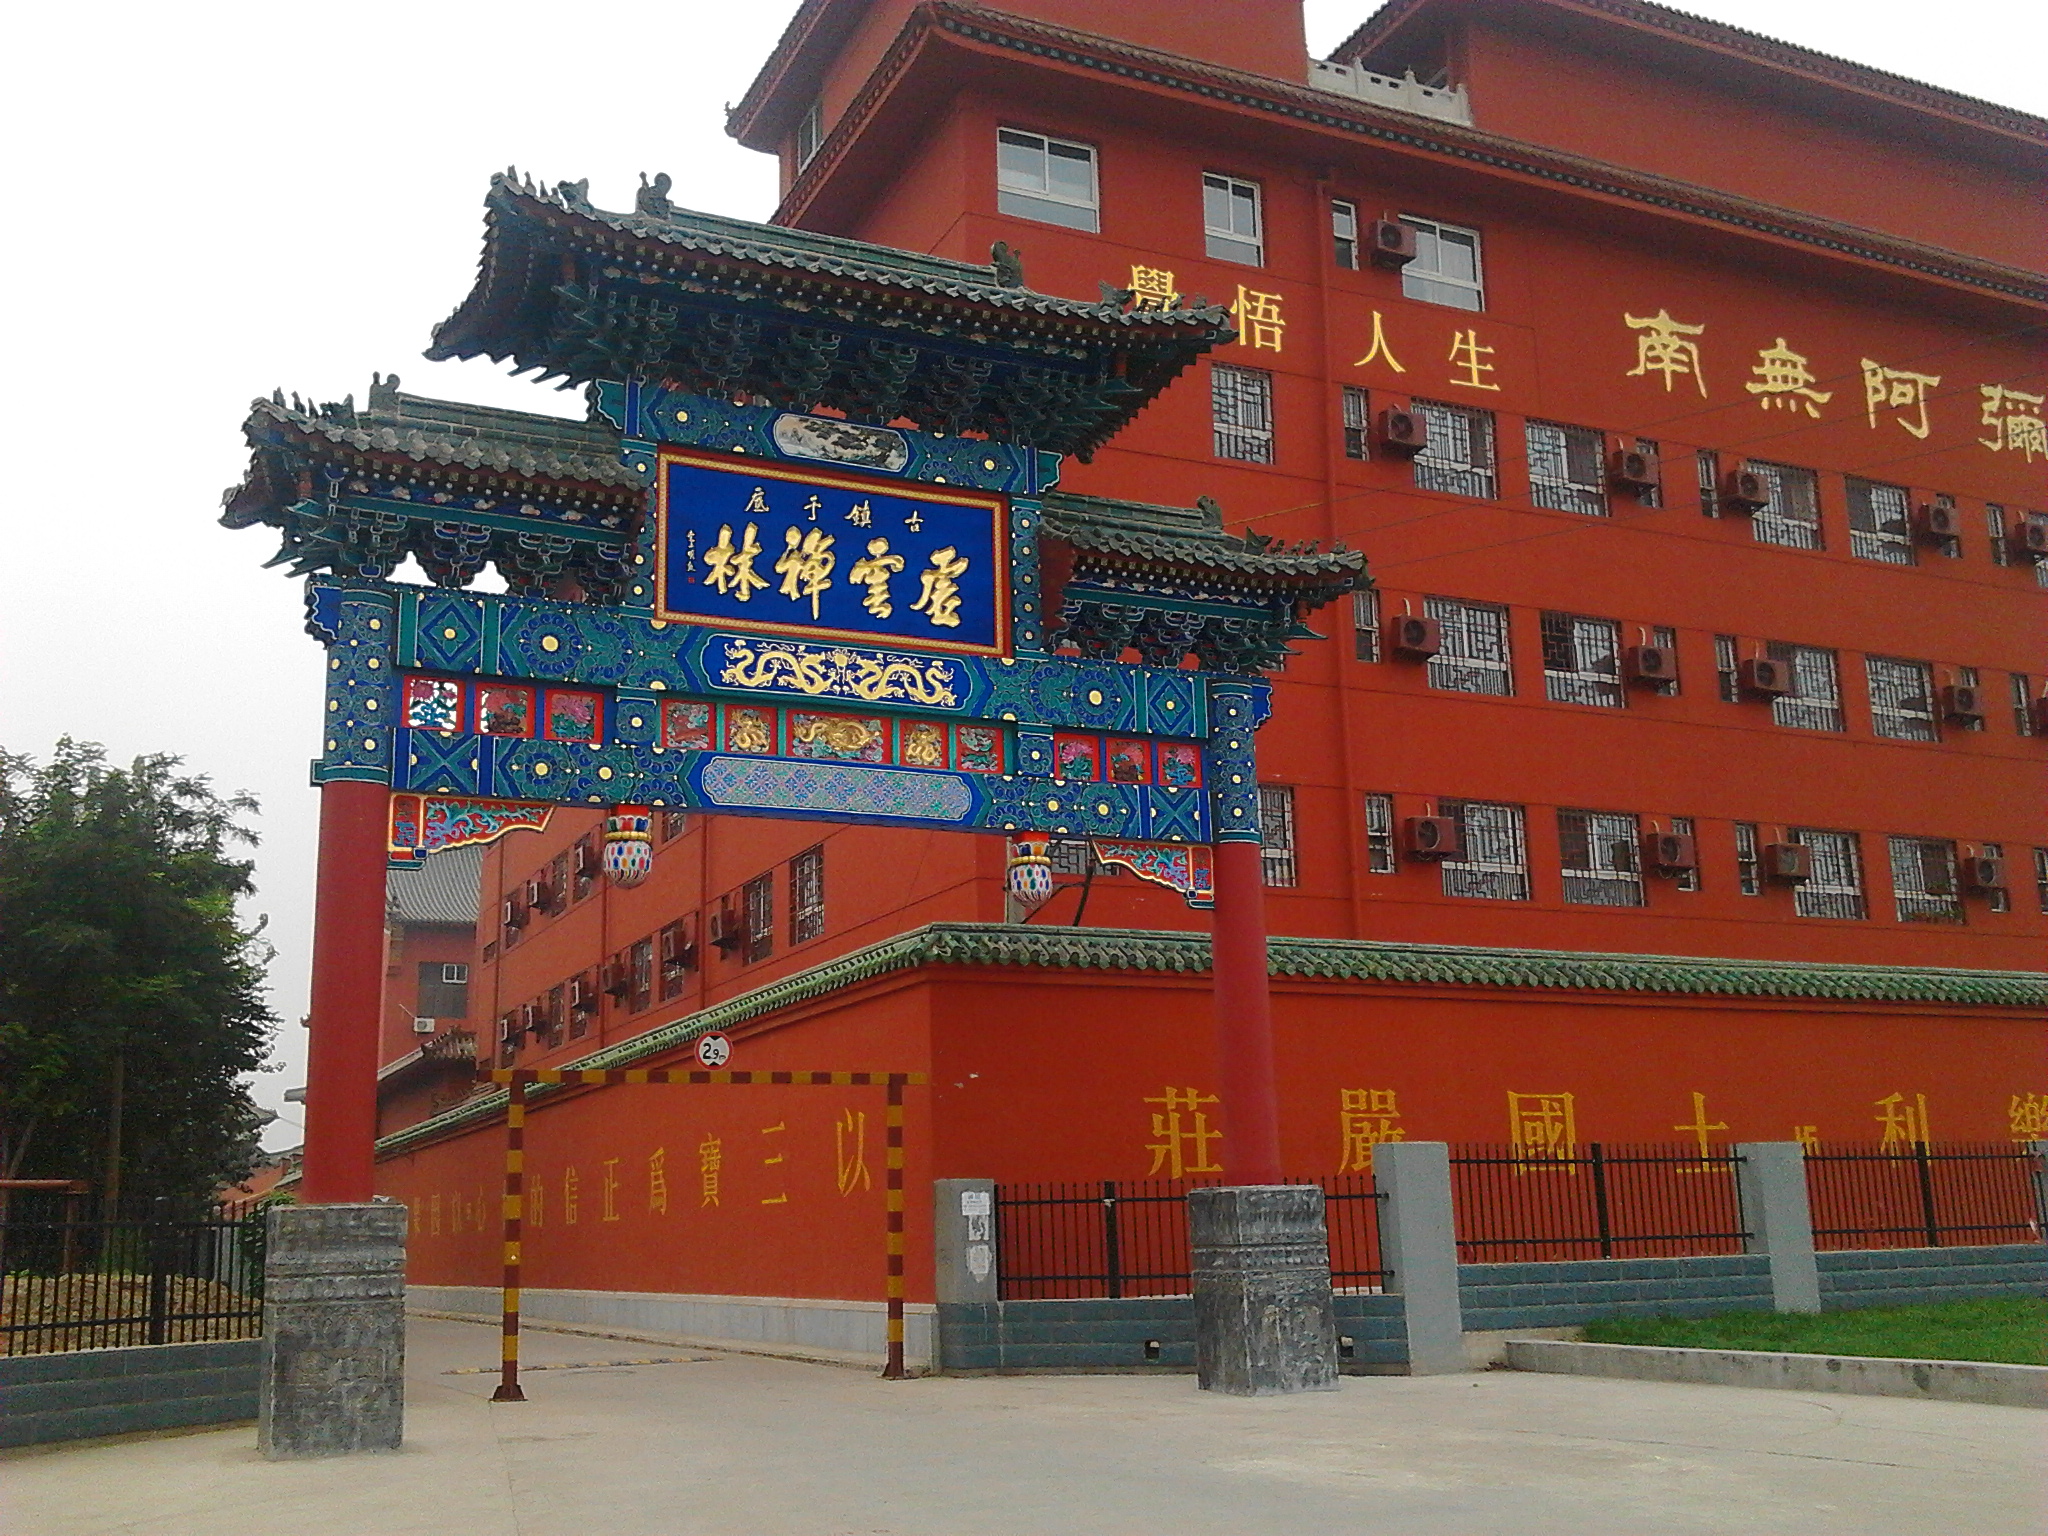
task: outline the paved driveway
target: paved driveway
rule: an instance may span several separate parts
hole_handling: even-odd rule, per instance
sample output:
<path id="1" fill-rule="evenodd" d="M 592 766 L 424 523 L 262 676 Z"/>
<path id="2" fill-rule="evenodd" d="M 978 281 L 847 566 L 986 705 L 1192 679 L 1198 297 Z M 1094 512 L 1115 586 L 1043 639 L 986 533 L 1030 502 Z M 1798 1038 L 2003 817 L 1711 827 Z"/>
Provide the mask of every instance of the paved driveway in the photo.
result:
<path id="1" fill-rule="evenodd" d="M 11 1536 L 732 1536 L 1320 1536 L 1335 1532 L 1396 1536 L 1692 1536 L 2033 1536 L 2045 1528 L 2037 1465 L 2046 1415 L 2019 1409 L 1502 1373 L 1442 1378 L 1347 1378 L 1337 1393 L 1252 1402 L 1197 1393 L 1190 1377 L 949 1378 L 890 1384 L 848 1369 L 550 1333 L 528 1333 L 530 1374 L 526 1405 L 490 1405 L 493 1329 L 425 1319 L 413 1325 L 409 1443 L 397 1454 L 310 1463 L 264 1463 L 247 1428 L 0 1458 L 0 1530 Z M 653 1356 L 681 1358 L 652 1366 L 593 1364 Z"/>

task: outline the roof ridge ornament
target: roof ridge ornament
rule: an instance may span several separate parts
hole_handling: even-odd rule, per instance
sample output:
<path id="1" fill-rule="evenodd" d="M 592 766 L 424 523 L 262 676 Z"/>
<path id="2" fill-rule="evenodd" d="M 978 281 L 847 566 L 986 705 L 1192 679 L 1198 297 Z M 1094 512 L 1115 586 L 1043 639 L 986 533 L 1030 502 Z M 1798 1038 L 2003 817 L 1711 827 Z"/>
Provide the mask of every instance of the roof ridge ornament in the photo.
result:
<path id="1" fill-rule="evenodd" d="M 1019 289 L 1026 287 L 1022 250 L 1000 240 L 993 243 L 991 250 L 991 263 L 996 284 L 1001 287 Z"/>
<path id="2" fill-rule="evenodd" d="M 667 172 L 657 172 L 651 182 L 644 171 L 640 175 L 641 184 L 635 199 L 635 212 L 642 215 L 666 217 L 674 213 L 674 205 L 668 195 L 673 183 Z"/>

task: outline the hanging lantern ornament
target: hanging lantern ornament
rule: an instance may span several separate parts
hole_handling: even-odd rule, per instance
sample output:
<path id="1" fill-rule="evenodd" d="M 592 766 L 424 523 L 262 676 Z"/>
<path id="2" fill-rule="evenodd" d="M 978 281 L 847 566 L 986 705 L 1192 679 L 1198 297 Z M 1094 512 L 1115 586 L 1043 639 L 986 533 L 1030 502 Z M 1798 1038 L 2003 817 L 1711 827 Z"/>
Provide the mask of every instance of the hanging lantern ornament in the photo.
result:
<path id="1" fill-rule="evenodd" d="M 603 854 L 603 870 L 612 883 L 622 888 L 637 887 L 652 873 L 654 853 L 651 831 L 652 812 L 647 806 L 614 806 L 606 820 Z"/>
<path id="2" fill-rule="evenodd" d="M 1027 913 L 1034 911 L 1050 899 L 1054 891 L 1052 864 L 1049 855 L 1049 838 L 1041 835 L 1024 835 L 1011 840 L 1007 869 L 1008 891 L 1013 900 Z"/>

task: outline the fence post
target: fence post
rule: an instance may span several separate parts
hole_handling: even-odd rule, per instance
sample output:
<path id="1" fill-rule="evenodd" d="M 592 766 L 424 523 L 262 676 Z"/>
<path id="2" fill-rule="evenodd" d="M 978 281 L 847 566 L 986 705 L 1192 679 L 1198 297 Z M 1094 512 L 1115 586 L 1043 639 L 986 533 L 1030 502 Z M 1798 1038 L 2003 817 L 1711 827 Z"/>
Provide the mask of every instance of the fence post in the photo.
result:
<path id="1" fill-rule="evenodd" d="M 992 1341 L 999 1360 L 1001 1331 L 998 1321 L 999 1275 L 994 1183 L 991 1179 L 933 1179 L 934 1286 L 935 1311 L 929 1368 L 940 1372 L 980 1363 L 973 1358 L 977 1342 Z"/>
<path id="2" fill-rule="evenodd" d="M 1386 1288 L 1403 1296 L 1409 1375 L 1459 1373 L 1470 1369 L 1464 1352 L 1455 1227 L 1448 1144 L 1439 1142 L 1384 1142 L 1372 1149 L 1375 1183 L 1385 1196 L 1379 1214 L 1381 1265 L 1389 1271 Z"/>
<path id="3" fill-rule="evenodd" d="M 2034 1160 L 2030 1171 L 2036 1199 L 2036 1234 L 2043 1242 L 2048 1242 L 2048 1141 L 2038 1140 L 2027 1144 Z"/>
<path id="4" fill-rule="evenodd" d="M 1103 1234 L 1107 1296 L 1113 1300 L 1123 1296 L 1121 1265 L 1120 1220 L 1117 1184 L 1113 1181 L 1103 1181 L 1101 1198 L 1104 1227 Z"/>
<path id="5" fill-rule="evenodd" d="M 1590 1146 L 1590 1162 L 1595 1203 L 1598 1238 L 1601 1259 L 1614 1258 L 1605 1162 L 1601 1143 L 1593 1142 Z"/>
<path id="6" fill-rule="evenodd" d="M 1821 1302 L 1803 1145 L 1797 1142 L 1752 1142 L 1734 1146 L 1738 1197 L 1745 1229 L 1745 1252 L 1767 1255 L 1774 1310 L 1787 1313 L 1820 1313 Z"/>

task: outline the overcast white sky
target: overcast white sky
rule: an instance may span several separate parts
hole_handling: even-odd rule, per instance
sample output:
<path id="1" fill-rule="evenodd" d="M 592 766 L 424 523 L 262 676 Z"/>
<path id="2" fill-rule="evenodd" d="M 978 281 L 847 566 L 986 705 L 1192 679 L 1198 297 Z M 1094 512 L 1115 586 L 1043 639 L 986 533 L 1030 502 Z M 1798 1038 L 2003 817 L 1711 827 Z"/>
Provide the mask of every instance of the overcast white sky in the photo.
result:
<path id="1" fill-rule="evenodd" d="M 267 1144 L 298 1140 L 297 1110 L 281 1094 L 302 1079 L 316 801 L 305 771 L 316 746 L 321 652 L 302 635 L 298 583 L 258 568 L 275 548 L 268 530 L 231 534 L 215 525 L 220 495 L 246 463 L 238 428 L 250 398 L 278 386 L 322 399 L 364 395 L 372 370 L 397 371 L 411 391 L 576 415 L 581 404 L 476 364 L 425 364 L 428 333 L 467 290 L 481 239 L 480 201 L 491 171 L 514 163 L 548 181 L 588 176 L 599 207 L 629 208 L 638 172 L 670 171 L 680 203 L 752 219 L 773 210 L 773 165 L 724 137 L 723 105 L 739 97 L 795 7 L 795 0 L 736 6 L 620 0 L 594 9 L 516 1 L 370 0 L 344 7 L 223 0 L 185 6 L 115 2 L 27 7 L 12 24 L 0 140 L 14 232 L 1 255 L 10 310 L 4 380 L 7 481 L 0 507 L 0 747 L 43 755 L 61 734 L 104 743 L 116 757 L 174 751 L 225 790 L 250 789 L 263 800 L 258 901 L 278 950 L 272 973 L 281 1069 L 258 1080 L 258 1099 L 285 1114 Z M 1691 0 L 1691 11 L 2048 116 L 2048 8 L 2038 0 Z M 1371 0 L 1309 0 L 1310 46 L 1323 54 L 1372 10 Z"/>

